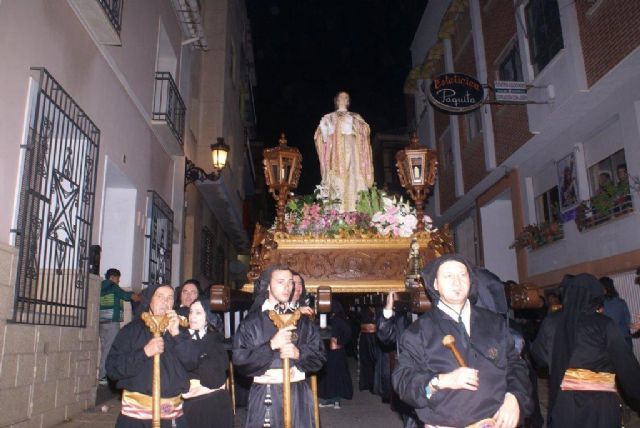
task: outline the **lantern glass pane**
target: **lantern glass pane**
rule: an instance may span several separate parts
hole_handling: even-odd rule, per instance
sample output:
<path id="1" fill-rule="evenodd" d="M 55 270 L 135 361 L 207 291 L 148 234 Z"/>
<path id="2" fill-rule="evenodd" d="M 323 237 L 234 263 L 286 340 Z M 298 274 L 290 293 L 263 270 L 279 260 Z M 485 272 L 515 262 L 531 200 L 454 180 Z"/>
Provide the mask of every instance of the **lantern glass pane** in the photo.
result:
<path id="1" fill-rule="evenodd" d="M 226 164 L 227 158 L 227 154 L 228 154 L 226 150 L 219 148 L 215 148 L 213 149 L 212 150 L 212 164 L 215 169 L 223 169 Z"/>
<path id="2" fill-rule="evenodd" d="M 278 159 L 274 160 L 269 160 L 270 165 L 271 175 L 269 182 L 274 183 L 272 184 L 277 184 L 279 181 L 280 174 L 279 173 L 279 164 L 277 160 Z"/>
<path id="3" fill-rule="evenodd" d="M 413 156 L 410 158 L 411 170 L 411 179 L 413 184 L 419 184 L 417 185 L 423 184 L 424 180 L 424 169 L 423 160 L 422 156 Z"/>
<path id="4" fill-rule="evenodd" d="M 280 176 L 281 183 L 286 184 L 284 183 L 289 183 L 289 180 L 291 172 L 292 166 L 291 164 L 292 162 L 290 158 L 283 158 L 282 161 L 281 178 Z"/>

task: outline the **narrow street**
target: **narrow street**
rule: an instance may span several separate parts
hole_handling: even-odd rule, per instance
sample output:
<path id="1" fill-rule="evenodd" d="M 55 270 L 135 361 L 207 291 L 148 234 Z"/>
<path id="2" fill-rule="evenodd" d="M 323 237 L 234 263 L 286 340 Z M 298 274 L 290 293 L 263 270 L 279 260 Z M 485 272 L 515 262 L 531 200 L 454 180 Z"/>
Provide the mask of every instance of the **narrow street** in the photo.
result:
<path id="1" fill-rule="evenodd" d="M 354 396 L 352 400 L 343 400 L 342 404 L 340 409 L 329 408 L 320 408 L 321 424 L 323 428 L 402 428 L 402 421 L 398 415 L 391 411 L 388 404 L 383 404 L 378 396 L 372 394 L 367 391 L 357 391 L 357 369 L 354 359 L 349 359 L 354 387 Z M 100 387 L 98 391 L 98 403 L 106 398 L 106 401 L 58 426 L 65 428 L 80 428 L 84 427 L 97 428 L 114 427 L 120 409 L 120 405 L 118 397 L 106 391 L 106 387 Z M 640 418 L 637 413 L 627 410 L 625 414 L 624 428 L 640 428 Z M 547 384 L 545 379 L 538 379 L 542 413 L 546 416 Z M 234 428 L 244 428 L 246 408 L 238 408 L 235 419 Z"/>

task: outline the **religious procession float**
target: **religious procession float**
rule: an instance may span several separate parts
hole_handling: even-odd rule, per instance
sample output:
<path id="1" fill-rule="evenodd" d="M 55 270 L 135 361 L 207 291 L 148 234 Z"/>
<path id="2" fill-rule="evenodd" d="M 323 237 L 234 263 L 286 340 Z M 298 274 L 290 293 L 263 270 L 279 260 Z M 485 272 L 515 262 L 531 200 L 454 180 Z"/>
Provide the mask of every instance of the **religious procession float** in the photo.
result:
<path id="1" fill-rule="evenodd" d="M 329 287 L 333 293 L 371 293 L 397 291 L 423 290 L 419 282 L 421 268 L 432 259 L 454 250 L 447 226 L 437 229 L 424 213 L 424 204 L 434 185 L 437 173 L 437 154 L 421 145 L 414 133 L 408 147 L 396 154 L 396 165 L 400 181 L 414 204 L 403 197 L 389 196 L 374 185 L 369 127 L 359 115 L 348 111 L 348 94 L 341 92 L 335 99 L 337 110 L 324 116 L 315 134 L 315 143 L 319 158 L 322 180 L 313 195 L 301 196 L 294 194 L 302 169 L 302 156 L 297 148 L 289 146 L 283 133 L 277 147 L 264 149 L 263 163 L 266 182 L 277 204 L 277 215 L 272 228 L 256 227 L 253 239 L 248 280 L 243 290 L 252 291 L 252 284 L 267 265 L 274 263 L 285 264 L 302 275 L 308 291 Z M 421 312 L 417 299 L 413 312 Z M 427 301 L 423 293 L 422 305 Z"/>

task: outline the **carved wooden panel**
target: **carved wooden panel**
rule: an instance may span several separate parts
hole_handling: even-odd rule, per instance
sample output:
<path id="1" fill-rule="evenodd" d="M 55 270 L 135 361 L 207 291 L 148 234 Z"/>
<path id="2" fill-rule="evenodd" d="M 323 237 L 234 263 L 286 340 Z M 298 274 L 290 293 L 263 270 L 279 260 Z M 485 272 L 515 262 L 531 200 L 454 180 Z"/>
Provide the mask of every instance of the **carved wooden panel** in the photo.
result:
<path id="1" fill-rule="evenodd" d="M 405 274 L 409 249 L 405 249 L 335 250 L 305 250 L 301 251 L 276 249 L 271 252 L 270 262 L 288 264 L 292 269 L 300 273 L 307 281 L 312 280 L 398 280 L 402 281 Z M 424 264 L 435 257 L 433 250 L 424 250 L 420 252 Z"/>

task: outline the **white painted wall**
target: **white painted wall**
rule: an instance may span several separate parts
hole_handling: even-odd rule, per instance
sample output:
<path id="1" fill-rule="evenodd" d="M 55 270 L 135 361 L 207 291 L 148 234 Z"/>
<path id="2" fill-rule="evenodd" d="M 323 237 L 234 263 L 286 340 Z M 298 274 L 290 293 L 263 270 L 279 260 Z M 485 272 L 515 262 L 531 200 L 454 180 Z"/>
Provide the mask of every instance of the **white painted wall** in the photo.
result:
<path id="1" fill-rule="evenodd" d="M 594 86 L 589 94 L 585 94 L 575 101 L 577 109 L 589 108 L 582 116 L 562 122 L 562 129 L 557 132 L 546 132 L 535 137 L 519 152 L 528 154 L 518 161 L 523 189 L 528 176 L 533 184 L 533 195 L 523 194 L 524 213 L 529 213 L 525 219 L 526 224 L 534 223 L 533 197 L 557 183 L 555 162 L 571 152 L 577 143 L 582 143 L 586 168 L 624 147 L 629 174 L 634 177 L 640 175 L 640 88 L 631 84 L 636 67 L 619 67 Z M 640 248 L 640 198 L 634 192 L 632 196 L 635 209 L 633 213 L 584 232 L 579 232 L 573 221 L 564 224 L 564 239 L 530 252 L 528 259 L 529 275 L 535 275 L 583 262 L 596 260 L 631 251 Z M 629 60 L 640 64 L 640 51 L 636 50 Z M 580 189 L 580 193 L 588 196 L 588 189 Z M 617 89 L 610 86 L 615 80 Z"/>
<path id="2" fill-rule="evenodd" d="M 0 119 L 0 199 L 6 202 L 0 208 L 0 243 L 9 243 L 9 233 L 15 208 L 14 197 L 20 174 L 18 170 L 28 94 L 30 66 L 44 66 L 96 124 L 101 131 L 94 214 L 94 231 L 91 244 L 105 245 L 100 241 L 101 213 L 105 196 L 105 158 L 109 158 L 127 178 L 135 192 L 135 203 L 128 202 L 135 207 L 133 231 L 129 228 L 132 269 L 130 283 L 138 284 L 142 281 L 144 217 L 146 191 L 153 188 L 168 202 L 183 202 L 172 193 L 181 190 L 174 184 L 174 161 L 164 150 L 150 126 L 150 112 L 152 106 L 159 20 L 162 20 L 168 38 L 174 51 L 179 52 L 181 35 L 176 16 L 168 0 L 138 0 L 125 3 L 121 47 L 96 45 L 82 23 L 66 1 L 33 0 L 4 2 L 0 3 L 0 54 L 2 64 Z"/>
<path id="3" fill-rule="evenodd" d="M 104 210 L 102 214 L 102 226 L 100 231 L 101 253 L 101 276 L 110 268 L 118 268 L 122 273 L 120 285 L 124 288 L 132 288 L 132 282 L 134 251 L 136 236 L 136 205 L 137 191 L 131 182 L 114 164 L 110 159 L 106 159 L 106 188 L 104 194 Z M 136 290 L 140 285 L 135 283 Z"/>
<path id="4" fill-rule="evenodd" d="M 496 274 L 503 280 L 518 280 L 517 264 L 515 251 L 508 247 L 514 241 L 512 203 L 509 190 L 497 197 L 486 205 L 480 208 L 484 263 L 484 267 Z"/>

